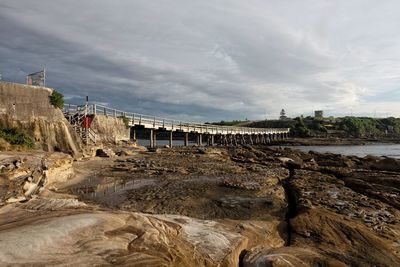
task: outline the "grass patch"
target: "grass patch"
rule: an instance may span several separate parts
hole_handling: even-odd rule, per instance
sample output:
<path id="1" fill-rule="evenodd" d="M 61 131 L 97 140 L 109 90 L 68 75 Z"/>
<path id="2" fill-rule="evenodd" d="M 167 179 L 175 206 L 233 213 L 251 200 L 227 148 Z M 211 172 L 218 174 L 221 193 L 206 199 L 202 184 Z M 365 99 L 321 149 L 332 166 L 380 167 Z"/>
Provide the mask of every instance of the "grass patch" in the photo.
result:
<path id="1" fill-rule="evenodd" d="M 22 146 L 27 148 L 32 149 L 35 147 L 35 143 L 32 137 L 16 129 L 12 128 L 0 128 L 0 138 L 4 139 L 7 142 L 12 145 L 18 146 Z"/>

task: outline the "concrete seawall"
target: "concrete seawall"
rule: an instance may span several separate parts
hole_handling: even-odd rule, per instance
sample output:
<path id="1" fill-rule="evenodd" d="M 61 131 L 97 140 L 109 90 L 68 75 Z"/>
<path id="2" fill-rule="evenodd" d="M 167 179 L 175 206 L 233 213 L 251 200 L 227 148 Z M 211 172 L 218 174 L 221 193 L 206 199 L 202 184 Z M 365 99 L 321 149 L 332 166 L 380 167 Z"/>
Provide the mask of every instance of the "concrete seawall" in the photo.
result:
<path id="1" fill-rule="evenodd" d="M 76 155 L 80 153 L 82 145 L 79 138 L 63 115 L 62 111 L 54 107 L 50 104 L 49 97 L 52 93 L 52 89 L 48 88 L 19 84 L 0 82 L 0 127 L 9 128 L 18 128 L 34 138 L 37 147 L 46 151 L 60 151 Z"/>

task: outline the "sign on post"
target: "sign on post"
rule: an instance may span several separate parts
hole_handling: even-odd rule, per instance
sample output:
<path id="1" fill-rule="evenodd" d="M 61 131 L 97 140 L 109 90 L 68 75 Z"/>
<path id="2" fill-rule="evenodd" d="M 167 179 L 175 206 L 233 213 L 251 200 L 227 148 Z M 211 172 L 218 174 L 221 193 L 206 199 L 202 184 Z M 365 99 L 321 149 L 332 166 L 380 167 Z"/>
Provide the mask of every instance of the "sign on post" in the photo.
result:
<path id="1" fill-rule="evenodd" d="M 27 75 L 27 85 L 40 86 L 44 87 L 45 85 L 45 70 L 43 70 L 38 72 L 32 73 Z"/>

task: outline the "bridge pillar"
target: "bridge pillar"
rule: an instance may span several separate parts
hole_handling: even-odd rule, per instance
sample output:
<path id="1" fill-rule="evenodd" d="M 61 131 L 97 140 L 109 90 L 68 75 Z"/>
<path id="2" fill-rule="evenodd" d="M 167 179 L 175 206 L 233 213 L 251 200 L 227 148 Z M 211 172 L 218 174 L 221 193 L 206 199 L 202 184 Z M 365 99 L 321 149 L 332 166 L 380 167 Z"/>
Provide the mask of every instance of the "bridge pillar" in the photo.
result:
<path id="1" fill-rule="evenodd" d="M 215 135 L 209 134 L 207 136 L 207 142 L 208 146 L 214 146 L 214 136 Z"/>
<path id="2" fill-rule="evenodd" d="M 154 139 L 153 141 L 154 135 L 154 130 L 152 129 L 150 129 L 150 141 L 149 139 L 150 143 L 150 148 L 153 148 L 154 146 L 154 141 L 153 143 Z"/>
<path id="3" fill-rule="evenodd" d="M 133 139 L 136 140 L 137 138 L 136 134 L 136 130 L 137 129 L 133 128 Z"/>
<path id="4" fill-rule="evenodd" d="M 171 129 L 169 139 L 169 147 L 172 148 L 173 144 L 173 132 Z"/>
<path id="5" fill-rule="evenodd" d="M 249 135 L 250 144 L 253 145 L 254 144 L 252 136 L 252 134 Z"/>
<path id="6" fill-rule="evenodd" d="M 189 133 L 185 132 L 187 133 L 184 133 L 184 146 L 187 147 L 188 145 L 189 137 Z"/>
<path id="7" fill-rule="evenodd" d="M 237 138 L 237 134 L 235 134 L 234 136 L 233 134 L 234 146 L 238 147 L 236 146 L 238 146 Z"/>
<path id="8" fill-rule="evenodd" d="M 198 146 L 202 146 L 202 135 L 200 132 L 197 136 L 197 144 Z"/>
<path id="9" fill-rule="evenodd" d="M 153 147 L 156 147 L 157 145 L 157 132 L 155 129 L 153 132 Z"/>

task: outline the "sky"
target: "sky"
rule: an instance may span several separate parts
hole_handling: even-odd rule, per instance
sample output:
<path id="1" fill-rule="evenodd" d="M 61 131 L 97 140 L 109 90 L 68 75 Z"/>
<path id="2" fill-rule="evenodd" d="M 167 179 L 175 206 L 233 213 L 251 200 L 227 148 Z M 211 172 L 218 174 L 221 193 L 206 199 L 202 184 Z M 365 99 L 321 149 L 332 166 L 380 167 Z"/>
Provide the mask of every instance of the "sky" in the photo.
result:
<path id="1" fill-rule="evenodd" d="M 367 0 L 282 0 L 278 1 L 266 0 L 150 0 L 43 0 L 39 1 L 17 0 L 0 0 L 0 71 L 3 80 L 24 83 L 26 74 L 46 68 L 46 85 L 63 93 L 67 103 L 83 103 L 85 96 L 89 95 L 89 100 L 123 110 L 193 121 L 241 120 L 247 118 L 253 120 L 278 118 L 281 108 L 285 109 L 288 116 L 311 115 L 314 110 L 324 110 L 326 116 L 400 116 L 400 2 L 396 0 L 371 1 Z"/>

